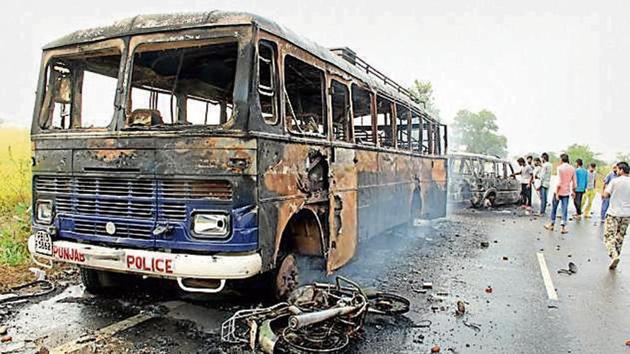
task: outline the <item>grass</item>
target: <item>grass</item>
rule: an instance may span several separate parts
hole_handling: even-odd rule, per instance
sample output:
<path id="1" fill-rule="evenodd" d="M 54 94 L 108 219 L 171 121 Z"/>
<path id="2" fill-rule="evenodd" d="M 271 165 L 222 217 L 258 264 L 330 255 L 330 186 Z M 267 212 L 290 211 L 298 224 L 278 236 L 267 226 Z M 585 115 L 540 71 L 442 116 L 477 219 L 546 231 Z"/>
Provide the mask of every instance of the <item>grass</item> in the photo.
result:
<path id="1" fill-rule="evenodd" d="M 26 265 L 29 260 L 26 244 L 30 229 L 31 178 L 30 159 L 31 154 L 28 130 L 17 128 L 0 128 L 0 267 L 5 266 L 18 267 Z"/>

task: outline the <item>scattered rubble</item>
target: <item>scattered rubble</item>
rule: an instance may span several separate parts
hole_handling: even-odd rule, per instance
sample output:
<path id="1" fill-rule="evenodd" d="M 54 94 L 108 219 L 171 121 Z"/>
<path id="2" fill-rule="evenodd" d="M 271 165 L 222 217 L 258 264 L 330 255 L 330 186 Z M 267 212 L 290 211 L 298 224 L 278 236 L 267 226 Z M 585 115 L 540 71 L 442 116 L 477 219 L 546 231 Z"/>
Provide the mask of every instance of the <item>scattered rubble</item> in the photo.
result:
<path id="1" fill-rule="evenodd" d="M 10 291 L 6 293 L 0 294 L 0 304 L 9 302 L 14 303 L 18 301 L 23 300 L 34 297 L 38 297 L 49 294 L 55 290 L 55 285 L 51 281 L 45 280 L 36 280 L 14 287 L 10 288 Z"/>
<path id="2" fill-rule="evenodd" d="M 465 314 L 466 310 L 464 302 L 460 300 L 458 300 L 456 304 L 457 308 L 456 310 L 456 314 L 457 316 L 461 316 Z"/>
<path id="3" fill-rule="evenodd" d="M 567 269 L 560 269 L 556 272 L 559 274 L 565 274 L 569 275 L 576 274 L 578 271 L 577 265 L 575 263 L 571 262 L 569 262 L 568 267 Z"/>

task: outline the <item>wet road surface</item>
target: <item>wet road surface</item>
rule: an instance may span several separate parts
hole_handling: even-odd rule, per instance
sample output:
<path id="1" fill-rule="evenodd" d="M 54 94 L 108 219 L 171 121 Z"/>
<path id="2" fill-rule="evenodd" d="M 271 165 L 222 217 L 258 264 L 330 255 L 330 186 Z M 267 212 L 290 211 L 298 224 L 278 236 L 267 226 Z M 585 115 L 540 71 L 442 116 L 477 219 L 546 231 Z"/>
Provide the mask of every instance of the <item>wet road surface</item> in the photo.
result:
<path id="1" fill-rule="evenodd" d="M 356 353 L 425 353 L 437 344 L 446 353 L 630 353 L 624 343 L 630 336 L 630 260 L 626 250 L 619 268 L 613 273 L 607 269 L 609 260 L 602 242 L 603 226 L 596 224 L 595 219 L 570 222 L 570 234 L 545 231 L 542 226 L 547 220 L 525 214 L 522 210 L 507 208 L 488 210 L 457 209 L 448 219 L 423 223 L 409 230 L 399 230 L 362 243 L 357 260 L 339 272 L 366 286 L 396 292 L 411 299 L 411 311 L 403 318 L 372 318 L 367 321 L 364 332 L 348 351 Z M 230 291 L 214 296 L 184 295 L 160 282 L 147 284 L 129 292 L 96 297 L 85 294 L 74 279 L 52 296 L 9 307 L 0 305 L 0 324 L 8 326 L 12 342 L 0 344 L 0 352 L 33 353 L 44 347 L 50 351 L 82 338 L 81 352 L 178 353 L 233 353 L 248 352 L 245 348 L 220 344 L 220 324 L 236 310 L 269 304 L 258 298 L 252 298 L 251 291 Z M 552 285 L 550 291 L 546 288 L 539 258 L 544 259 Z M 110 339 L 97 343 L 92 342 L 93 336 L 104 330 L 111 331 Z M 576 264 L 578 272 L 572 275 L 556 273 L 559 269 L 567 268 L 570 261 Z M 466 304 L 466 315 L 454 316 L 458 299 Z M 422 290 L 422 282 L 433 282 L 433 289 Z M 430 323 L 429 327 L 418 327 L 422 323 Z M 549 300 L 555 292 L 558 300 Z"/>

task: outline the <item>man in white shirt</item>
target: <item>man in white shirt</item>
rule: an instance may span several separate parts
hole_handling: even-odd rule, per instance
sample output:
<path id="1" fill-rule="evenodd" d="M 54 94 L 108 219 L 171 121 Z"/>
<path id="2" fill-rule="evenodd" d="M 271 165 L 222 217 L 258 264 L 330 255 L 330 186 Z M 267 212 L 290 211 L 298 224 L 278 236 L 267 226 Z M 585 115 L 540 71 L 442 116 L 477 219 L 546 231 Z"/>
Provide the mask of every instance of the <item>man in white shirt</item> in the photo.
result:
<path id="1" fill-rule="evenodd" d="M 521 186 L 521 199 L 522 205 L 520 206 L 527 209 L 531 209 L 531 189 L 533 181 L 533 167 L 526 163 L 525 159 L 521 157 L 517 161 L 520 167 L 520 171 L 512 174 L 511 176 L 513 177 L 520 174 Z"/>
<path id="2" fill-rule="evenodd" d="M 606 219 L 604 235 L 605 244 L 611 258 L 609 269 L 615 270 L 620 260 L 620 255 L 624 238 L 630 224 L 630 166 L 625 162 L 619 162 L 617 165 L 617 177 L 608 184 L 602 196 L 610 199 Z"/>
<path id="3" fill-rule="evenodd" d="M 541 154 L 542 164 L 541 168 L 538 174 L 541 184 L 539 190 L 541 202 L 540 215 L 544 215 L 546 211 L 548 191 L 550 186 L 550 182 L 552 171 L 552 165 L 549 161 L 549 156 L 546 152 Z"/>

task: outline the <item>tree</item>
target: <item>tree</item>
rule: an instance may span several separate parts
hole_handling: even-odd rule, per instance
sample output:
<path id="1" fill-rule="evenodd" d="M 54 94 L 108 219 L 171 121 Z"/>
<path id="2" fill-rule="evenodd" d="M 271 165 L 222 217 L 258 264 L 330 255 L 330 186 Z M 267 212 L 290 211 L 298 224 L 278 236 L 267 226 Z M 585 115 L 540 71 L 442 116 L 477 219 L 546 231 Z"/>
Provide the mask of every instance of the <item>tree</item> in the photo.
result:
<path id="1" fill-rule="evenodd" d="M 454 118 L 452 139 L 455 146 L 459 145 L 459 149 L 462 149 L 467 152 L 505 157 L 507 154 L 507 139 L 505 136 L 498 134 L 497 118 L 493 113 L 487 110 L 483 110 L 477 113 L 471 112 L 467 110 L 460 110 Z"/>
<path id="2" fill-rule="evenodd" d="M 623 161 L 629 163 L 630 163 L 630 154 L 626 153 L 618 153 L 616 156 L 616 162 L 619 162 Z"/>
<path id="3" fill-rule="evenodd" d="M 424 106 L 427 112 L 433 116 L 436 119 L 440 120 L 440 112 L 436 105 L 434 100 L 432 84 L 430 81 L 426 81 L 414 80 L 413 86 L 409 90 L 412 96 L 412 100 L 417 103 Z"/>
<path id="4" fill-rule="evenodd" d="M 572 164 L 578 159 L 582 159 L 585 167 L 592 163 L 596 163 L 598 167 L 607 164 L 598 158 L 599 154 L 592 151 L 588 145 L 574 144 L 568 147 L 565 151 L 568 155 Z"/>

